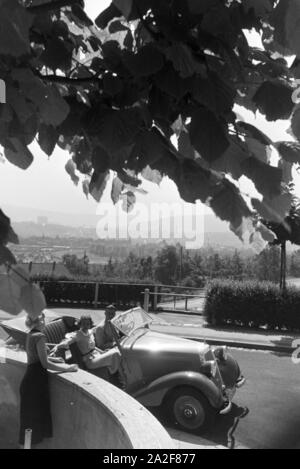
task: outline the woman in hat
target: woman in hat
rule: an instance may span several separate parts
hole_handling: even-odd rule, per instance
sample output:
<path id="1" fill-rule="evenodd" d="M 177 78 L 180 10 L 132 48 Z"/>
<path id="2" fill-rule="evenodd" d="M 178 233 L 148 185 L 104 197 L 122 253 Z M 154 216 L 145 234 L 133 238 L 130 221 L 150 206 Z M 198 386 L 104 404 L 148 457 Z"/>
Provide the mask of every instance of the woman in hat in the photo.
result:
<path id="1" fill-rule="evenodd" d="M 26 343 L 27 361 L 27 368 L 20 387 L 20 395 L 21 399 L 20 410 L 20 430 L 19 441 L 20 445 L 24 445 L 25 429 L 32 429 L 32 446 L 40 443 L 43 439 L 52 437 L 52 425 L 47 370 L 51 370 L 61 372 L 74 372 L 78 369 L 77 365 L 68 365 L 64 363 L 62 359 L 50 358 L 47 353 L 46 338 L 44 334 L 45 320 L 44 314 L 34 308 L 31 312 L 27 314 L 26 324 L 30 331 L 28 334 Z"/>

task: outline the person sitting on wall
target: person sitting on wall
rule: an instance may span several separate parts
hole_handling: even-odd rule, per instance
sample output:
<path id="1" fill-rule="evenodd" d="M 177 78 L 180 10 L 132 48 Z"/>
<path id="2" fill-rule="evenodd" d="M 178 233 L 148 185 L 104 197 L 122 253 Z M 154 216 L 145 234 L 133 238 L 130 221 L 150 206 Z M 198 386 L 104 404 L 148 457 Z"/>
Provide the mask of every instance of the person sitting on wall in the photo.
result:
<path id="1" fill-rule="evenodd" d="M 108 368 L 110 375 L 120 374 L 120 382 L 122 377 L 121 360 L 121 355 L 117 347 L 114 347 L 107 351 L 104 351 L 96 346 L 95 335 L 95 328 L 91 316 L 85 315 L 80 318 L 78 325 L 80 330 L 68 335 L 66 339 L 64 340 L 54 348 L 53 353 L 55 353 L 61 349 L 68 349 L 72 344 L 76 343 L 81 354 L 83 362 L 88 370 L 94 370 L 100 368 Z"/>

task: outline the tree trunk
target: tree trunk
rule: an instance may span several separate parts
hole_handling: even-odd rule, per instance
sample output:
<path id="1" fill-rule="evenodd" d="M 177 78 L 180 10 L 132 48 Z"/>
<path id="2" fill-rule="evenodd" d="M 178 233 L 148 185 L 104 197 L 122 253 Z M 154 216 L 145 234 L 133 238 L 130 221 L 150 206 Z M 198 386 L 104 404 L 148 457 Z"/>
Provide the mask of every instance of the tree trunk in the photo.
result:
<path id="1" fill-rule="evenodd" d="M 286 265 L 287 267 L 286 258 L 286 241 L 284 241 L 281 245 L 281 260 L 280 279 L 280 288 L 283 293 L 287 292 L 286 291 Z"/>

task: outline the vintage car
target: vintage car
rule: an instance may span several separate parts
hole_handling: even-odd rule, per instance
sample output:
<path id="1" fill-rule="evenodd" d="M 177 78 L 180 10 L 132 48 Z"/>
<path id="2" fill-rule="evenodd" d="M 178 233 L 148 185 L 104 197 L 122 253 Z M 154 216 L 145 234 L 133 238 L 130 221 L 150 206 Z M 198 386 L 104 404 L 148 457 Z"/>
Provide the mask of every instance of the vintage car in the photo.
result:
<path id="1" fill-rule="evenodd" d="M 147 407 L 156 407 L 161 406 L 171 422 L 184 431 L 199 433 L 203 432 L 212 426 L 216 415 L 230 412 L 233 399 L 236 389 L 244 384 L 244 380 L 237 362 L 227 351 L 226 347 L 211 348 L 208 344 L 156 332 L 150 329 L 152 319 L 143 309 L 139 307 L 117 315 L 111 322 L 116 344 L 122 356 L 122 365 L 126 378 L 125 391 Z M 47 323 L 45 332 L 48 340 L 51 344 L 59 343 L 67 332 L 76 328 L 75 318 L 55 318 L 52 312 L 49 320 L 46 313 Z M 1 325 L 9 335 L 20 343 L 24 345 L 22 318 L 4 322 Z M 79 362 L 73 348 L 73 360 Z"/>

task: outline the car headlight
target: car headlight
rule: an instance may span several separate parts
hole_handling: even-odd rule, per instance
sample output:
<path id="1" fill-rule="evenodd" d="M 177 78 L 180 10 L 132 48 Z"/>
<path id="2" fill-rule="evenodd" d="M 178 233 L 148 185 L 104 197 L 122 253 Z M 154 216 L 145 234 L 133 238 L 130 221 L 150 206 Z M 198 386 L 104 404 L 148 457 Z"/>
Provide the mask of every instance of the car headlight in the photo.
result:
<path id="1" fill-rule="evenodd" d="M 218 360 L 223 361 L 227 361 L 228 357 L 228 348 L 227 346 L 223 346 L 221 347 L 217 347 L 214 351 L 215 356 Z"/>

